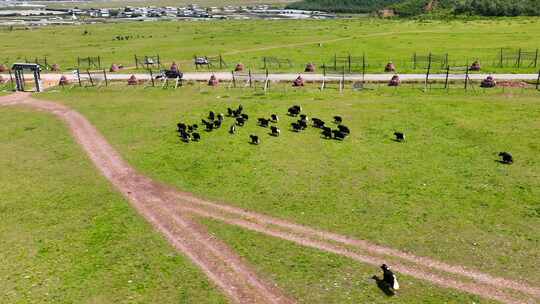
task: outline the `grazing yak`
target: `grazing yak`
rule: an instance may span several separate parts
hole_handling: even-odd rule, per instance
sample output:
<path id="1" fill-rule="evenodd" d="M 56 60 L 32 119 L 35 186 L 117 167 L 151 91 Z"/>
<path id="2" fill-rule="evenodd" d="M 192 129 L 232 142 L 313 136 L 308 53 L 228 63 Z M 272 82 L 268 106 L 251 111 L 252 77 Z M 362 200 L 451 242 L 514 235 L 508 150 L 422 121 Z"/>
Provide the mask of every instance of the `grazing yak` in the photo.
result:
<path id="1" fill-rule="evenodd" d="M 213 122 L 209 122 L 203 119 L 201 119 L 201 122 L 205 125 L 206 129 L 206 131 L 212 131 L 214 128 L 214 124 Z"/>
<path id="2" fill-rule="evenodd" d="M 247 114 L 241 114 L 241 116 L 245 121 L 249 120 L 249 115 Z"/>
<path id="3" fill-rule="evenodd" d="M 334 122 L 337 124 L 341 124 L 343 121 L 342 117 L 340 116 L 334 116 L 333 119 L 334 117 Z"/>
<path id="4" fill-rule="evenodd" d="M 215 113 L 212 111 L 210 111 L 208 117 L 208 119 L 213 121 L 215 118 Z"/>
<path id="5" fill-rule="evenodd" d="M 190 141 L 190 137 L 189 133 L 188 133 L 183 130 L 181 130 L 179 135 L 182 140 L 182 141 L 186 142 L 186 143 Z"/>
<path id="6" fill-rule="evenodd" d="M 394 135 L 395 136 L 395 140 L 399 142 L 403 142 L 405 140 L 405 136 L 404 133 L 400 132 L 395 132 Z"/>
<path id="7" fill-rule="evenodd" d="M 280 129 L 279 128 L 275 126 L 271 126 L 271 135 L 277 137 L 279 137 L 280 133 Z"/>
<path id="8" fill-rule="evenodd" d="M 332 137 L 332 133 L 333 135 L 331 128 L 327 127 L 323 127 L 322 135 L 326 138 L 329 139 L 333 138 Z"/>
<path id="9" fill-rule="evenodd" d="M 229 133 L 231 134 L 235 134 L 236 132 L 236 127 L 235 125 L 231 125 L 231 127 L 229 129 Z"/>
<path id="10" fill-rule="evenodd" d="M 192 133 L 198 129 L 198 125 L 197 124 L 193 124 L 193 125 L 186 126 L 188 127 L 188 132 L 191 133 Z"/>
<path id="11" fill-rule="evenodd" d="M 295 105 L 288 109 L 288 113 L 289 115 L 294 117 L 299 115 L 300 114 L 302 110 L 301 106 Z"/>
<path id="12" fill-rule="evenodd" d="M 227 109 L 227 116 L 231 117 L 232 115 L 233 117 L 233 111 L 229 106 Z"/>
<path id="13" fill-rule="evenodd" d="M 333 135 L 334 139 L 340 140 L 344 140 L 347 135 L 347 134 L 342 132 L 338 130 L 332 130 Z"/>
<path id="14" fill-rule="evenodd" d="M 313 126 L 313 127 L 318 128 L 323 128 L 325 126 L 325 122 L 320 119 L 316 118 L 312 118 Z"/>
<path id="15" fill-rule="evenodd" d="M 501 152 L 498 154 L 500 158 L 501 156 L 501 162 L 505 164 L 512 164 L 514 162 L 513 157 L 510 153 L 506 152 Z"/>
<path id="16" fill-rule="evenodd" d="M 250 135 L 251 143 L 255 145 L 261 144 L 259 143 L 261 142 L 258 136 L 256 135 Z"/>
<path id="17" fill-rule="evenodd" d="M 297 122 L 299 126 L 300 126 L 302 130 L 305 130 L 308 126 L 307 121 L 303 120 L 298 120 L 298 122 Z"/>
<path id="18" fill-rule="evenodd" d="M 217 129 L 221 127 L 222 123 L 222 121 L 220 120 L 215 120 L 213 124 L 214 125 L 214 129 Z"/>
<path id="19" fill-rule="evenodd" d="M 270 120 L 265 118 L 258 118 L 258 123 L 261 127 L 265 127 L 265 128 L 269 126 Z"/>
<path id="20" fill-rule="evenodd" d="M 392 271 L 388 265 L 384 264 L 380 266 L 383 272 L 383 281 L 391 290 L 396 291 L 400 289 L 399 284 L 396 276 Z"/>
<path id="21" fill-rule="evenodd" d="M 303 129 L 302 128 L 299 123 L 294 122 L 290 124 L 292 125 L 291 126 L 293 130 L 293 131 L 298 132 L 299 132 Z"/>
<path id="22" fill-rule="evenodd" d="M 224 115 L 221 113 L 217 115 L 217 119 L 220 121 L 223 121 L 224 119 Z"/>
<path id="23" fill-rule="evenodd" d="M 178 132 L 183 131 L 185 131 L 187 127 L 185 123 L 178 123 L 177 126 L 177 130 Z"/>
<path id="24" fill-rule="evenodd" d="M 343 125 L 338 125 L 338 129 L 339 131 L 348 135 L 350 134 L 350 132 L 349 128 Z"/>
<path id="25" fill-rule="evenodd" d="M 197 141 L 196 142 L 200 141 L 201 137 L 199 133 L 196 132 L 192 133 L 192 135 L 193 141 Z"/>
<path id="26" fill-rule="evenodd" d="M 236 124 L 239 126 L 244 126 L 246 121 L 243 117 L 237 117 L 236 120 Z"/>
<path id="27" fill-rule="evenodd" d="M 277 123 L 279 120 L 279 119 L 278 115 L 274 114 L 271 115 L 271 120 L 273 123 Z"/>

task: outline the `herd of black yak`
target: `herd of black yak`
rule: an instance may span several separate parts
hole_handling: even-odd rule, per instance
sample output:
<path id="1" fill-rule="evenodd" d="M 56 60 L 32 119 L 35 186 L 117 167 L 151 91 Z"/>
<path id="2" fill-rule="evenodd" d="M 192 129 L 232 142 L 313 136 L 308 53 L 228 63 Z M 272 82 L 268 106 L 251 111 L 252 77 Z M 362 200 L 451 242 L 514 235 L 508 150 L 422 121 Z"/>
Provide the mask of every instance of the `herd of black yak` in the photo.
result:
<path id="1" fill-rule="evenodd" d="M 298 119 L 290 124 L 291 131 L 299 133 L 305 130 L 310 126 L 321 130 L 321 136 L 326 139 L 333 139 L 341 141 L 345 140 L 351 133 L 350 129 L 343 124 L 343 118 L 340 116 L 334 116 L 332 122 L 329 124 L 318 118 L 309 118 L 307 114 L 303 113 L 302 107 L 297 104 L 287 109 L 287 115 Z M 243 127 L 249 120 L 249 115 L 245 113 L 242 104 L 235 109 L 227 108 L 227 117 L 234 119 L 233 123 L 229 128 L 229 132 L 232 136 L 237 133 L 237 128 Z M 193 141 L 197 142 L 201 140 L 198 124 L 188 124 L 181 122 L 177 124 L 177 131 L 182 141 L 186 143 Z M 222 127 L 225 120 L 225 115 L 221 113 L 217 114 L 211 110 L 206 118 L 200 119 L 203 127 L 206 132 L 211 132 Z M 269 136 L 280 137 L 281 131 L 277 125 L 280 117 L 276 114 L 272 114 L 268 117 L 257 118 L 257 125 L 264 128 L 270 128 Z M 498 154 L 503 164 L 512 164 L 514 160 L 511 154 L 507 152 L 502 152 Z M 250 144 L 259 145 L 262 141 L 258 135 L 252 134 L 248 136 Z M 394 132 L 395 141 L 400 142 L 405 141 L 405 135 L 401 132 Z"/>
<path id="2" fill-rule="evenodd" d="M 343 124 L 343 120 L 341 116 L 334 116 L 332 123 L 334 129 L 324 121 L 318 118 L 309 118 L 307 114 L 302 113 L 302 106 L 294 105 L 288 109 L 287 114 L 291 117 L 298 119 L 290 124 L 290 130 L 297 133 L 306 130 L 310 125 L 321 130 L 322 137 L 328 139 L 343 140 L 350 135 L 350 129 Z M 238 128 L 243 127 L 249 120 L 249 115 L 245 113 L 242 104 L 235 109 L 227 108 L 227 117 L 234 119 L 233 123 L 229 128 L 229 133 L 232 135 L 236 134 Z M 201 136 L 198 124 L 188 124 L 181 122 L 177 124 L 177 131 L 181 140 L 187 143 L 191 141 L 201 141 Z M 201 119 L 202 127 L 207 133 L 221 128 L 225 120 L 225 115 L 221 113 L 217 114 L 211 110 L 206 118 Z M 279 137 L 281 133 L 280 128 L 276 125 L 279 121 L 279 116 L 276 114 L 272 114 L 268 117 L 262 117 L 257 119 L 257 125 L 264 128 L 270 128 L 270 136 Z M 261 140 L 258 135 L 251 134 L 249 138 L 251 144 L 260 144 Z"/>

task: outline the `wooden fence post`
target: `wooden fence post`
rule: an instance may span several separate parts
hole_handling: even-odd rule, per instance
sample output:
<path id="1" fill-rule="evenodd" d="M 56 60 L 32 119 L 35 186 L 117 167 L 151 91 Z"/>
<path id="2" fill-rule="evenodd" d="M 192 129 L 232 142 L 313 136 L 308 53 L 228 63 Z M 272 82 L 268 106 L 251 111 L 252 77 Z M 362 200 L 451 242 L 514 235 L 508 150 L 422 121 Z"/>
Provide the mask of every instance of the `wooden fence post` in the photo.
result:
<path id="1" fill-rule="evenodd" d="M 78 82 L 80 87 L 82 87 L 82 84 L 80 76 L 80 69 L 77 69 L 76 72 L 77 72 L 77 76 Z"/>
<path id="2" fill-rule="evenodd" d="M 103 69 L 103 73 L 106 86 L 107 88 L 108 86 L 108 80 L 107 76 L 106 71 L 107 70 Z"/>
<path id="3" fill-rule="evenodd" d="M 449 77 L 450 66 L 448 65 L 447 64 L 446 74 L 445 85 L 445 89 L 448 89 L 448 85 Z"/>

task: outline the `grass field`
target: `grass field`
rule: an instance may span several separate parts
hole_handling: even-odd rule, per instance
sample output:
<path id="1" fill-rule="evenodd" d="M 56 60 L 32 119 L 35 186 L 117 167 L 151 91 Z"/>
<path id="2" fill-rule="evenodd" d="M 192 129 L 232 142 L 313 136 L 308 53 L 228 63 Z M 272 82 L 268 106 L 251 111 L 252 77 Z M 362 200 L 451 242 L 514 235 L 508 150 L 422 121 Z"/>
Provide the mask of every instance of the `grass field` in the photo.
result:
<path id="1" fill-rule="evenodd" d="M 422 91 L 419 84 L 394 88 L 373 85 L 375 90 L 337 92 L 335 88 L 320 92 L 313 83 L 297 91 L 288 84 L 272 84 L 269 93 L 250 89 L 209 88 L 202 83 L 189 83 L 176 91 L 114 84 L 108 88 L 56 88 L 36 96 L 68 104 L 88 118 L 131 165 L 150 177 L 205 198 L 428 257 L 539 286 L 538 261 L 540 257 L 540 143 L 540 94 L 535 89 L 479 89 L 477 82 L 467 93 L 460 89 Z M 189 260 L 175 252 L 98 173 L 61 123 L 51 116 L 19 108 L 0 108 L 0 169 L 0 261 L 9 261 L 0 265 L 0 303 L 150 303 L 225 303 L 226 299 Z M 289 57 L 295 66 L 271 70 L 281 72 L 301 71 L 307 62 L 328 63 L 334 54 L 368 55 L 369 72 L 381 72 L 386 61 L 394 60 L 400 72 L 413 72 L 408 62 L 413 53 L 450 53 L 450 64 L 461 65 L 480 57 L 485 72 L 519 72 L 514 68 L 499 68 L 494 65 L 499 47 L 535 49 L 539 46 L 540 18 L 512 18 L 463 22 L 361 19 L 317 21 L 233 21 L 129 23 L 0 31 L 2 46 L 0 62 L 20 61 L 27 58 L 47 56 L 50 63 L 58 62 L 65 71 L 74 68 L 77 56 L 102 56 L 105 67 L 114 62 L 133 66 L 133 56 L 159 53 L 165 62 L 177 61 L 184 71 L 195 70 L 190 61 L 194 54 L 223 55 L 230 67 L 239 61 L 254 69 L 261 69 L 261 56 Z M 226 242 L 258 270 L 303 303 L 490 303 L 477 297 L 442 288 L 403 275 L 399 296 L 388 299 L 369 277 L 378 273 L 376 268 L 213 221 L 201 220 L 213 234 Z M 209 133 L 202 131 L 202 142 L 183 144 L 175 134 L 176 122 L 197 123 L 211 111 L 223 112 L 242 103 L 251 119 L 234 137 L 226 132 L 233 121 L 227 117 L 223 129 Z M 288 130 L 293 118 L 284 115 L 292 104 L 301 104 L 308 116 L 330 121 L 333 115 L 341 115 L 353 134 L 343 142 L 323 139 L 314 127 L 298 134 Z M 256 126 L 256 118 L 280 114 L 281 137 L 269 137 L 269 130 Z M 511 151 L 516 161 L 511 167 L 496 162 L 498 152 Z M 408 138 L 403 144 L 392 141 L 392 133 L 402 130 Z M 262 145 L 249 145 L 249 134 L 260 135 Z M 133 35 L 131 40 L 113 40 L 118 35 Z M 532 66 L 519 69 L 522 73 L 538 72 Z"/>
<path id="2" fill-rule="evenodd" d="M 372 278 L 374 274 L 380 275 L 375 268 L 362 264 L 352 262 L 347 258 L 307 248 L 219 223 L 211 221 L 204 221 L 211 232 L 221 239 L 225 241 L 257 268 L 259 272 L 270 277 L 281 286 L 286 286 L 286 291 L 296 298 L 301 303 L 334 303 L 338 304 L 347 303 L 430 303 L 434 304 L 443 303 L 495 303 L 478 297 L 461 293 L 453 290 L 443 289 L 409 277 L 401 276 L 402 288 L 398 294 L 391 298 L 386 296 L 380 291 Z"/>
<path id="3" fill-rule="evenodd" d="M 532 60 L 528 60 L 519 71 L 514 67 L 497 67 L 500 48 L 522 49 L 533 52 L 539 45 L 538 32 L 540 28 L 540 18 L 515 18 L 469 21 L 420 21 L 388 20 L 360 18 L 347 20 L 305 21 L 241 21 L 124 23 L 116 24 L 101 24 L 67 27 L 50 27 L 28 30 L 0 31 L 0 39 L 3 43 L 0 62 L 10 62 L 39 57 L 47 56 L 50 63 L 58 63 L 65 71 L 76 67 L 77 56 L 101 56 L 106 69 L 112 63 L 134 66 L 134 55 L 154 55 L 158 53 L 167 64 L 176 60 L 184 71 L 194 70 L 192 59 L 194 55 L 221 55 L 229 65 L 222 70 L 232 70 L 237 62 L 241 62 L 253 70 L 259 70 L 263 67 L 262 57 L 269 56 L 292 59 L 293 66 L 270 67 L 270 71 L 303 71 L 307 62 L 315 62 L 319 67 L 323 63 L 333 65 L 333 55 L 345 56 L 350 53 L 354 56 L 367 55 L 368 72 L 382 72 L 385 64 L 389 61 L 396 63 L 399 72 L 412 72 L 411 59 L 414 53 L 427 56 L 430 51 L 439 55 L 448 52 L 450 65 L 463 65 L 479 58 L 485 72 L 517 72 L 538 73 L 537 68 L 529 67 Z M 115 40 L 115 36 L 134 36 L 129 40 Z M 415 71 L 423 73 L 423 68 Z M 83 36 L 85 30 L 90 33 Z"/>
<path id="4" fill-rule="evenodd" d="M 128 204 L 105 180 L 90 163 L 62 123 L 52 116 L 24 109 L 1 107 L 0 112 L 0 152 L 3 156 L 0 160 L 0 234 L 0 303 L 210 303 L 226 303 L 224 297 L 188 259 L 180 255 L 140 217 L 130 208 Z"/>
<path id="5" fill-rule="evenodd" d="M 247 90 L 209 89 L 205 87 L 191 86 L 175 91 L 135 88 L 75 89 L 45 93 L 42 97 L 63 101 L 86 115 L 133 165 L 152 177 L 205 197 L 312 226 L 318 227 L 458 264 L 463 264 L 491 273 L 519 279 L 537 264 L 540 229 L 539 197 L 538 122 L 540 107 L 538 95 L 534 90 L 479 91 L 466 93 L 459 91 L 422 93 L 417 89 L 384 89 L 363 93 L 321 93 L 316 90 L 294 90 L 284 86 L 276 87 L 267 95 Z M 202 143 L 182 144 L 174 134 L 177 121 L 197 122 L 210 110 L 223 111 L 241 102 L 252 118 L 268 116 L 274 112 L 282 115 L 282 136 L 274 139 L 264 134 L 269 132 L 252 122 L 236 136 L 230 136 L 225 128 L 210 134 L 203 133 Z M 300 134 L 287 131 L 290 119 L 284 115 L 291 104 L 301 104 L 309 115 L 327 120 L 336 114 L 342 114 L 353 135 L 344 142 L 322 140 L 315 128 Z M 517 161 L 511 167 L 496 162 L 499 151 L 512 151 Z M 408 139 L 403 145 L 393 142 L 391 137 L 395 129 L 407 133 Z M 262 146 L 248 145 L 248 136 L 251 132 L 262 136 Z M 540 276 L 528 274 L 532 284 L 540 283 Z"/>
<path id="6" fill-rule="evenodd" d="M 112 301 L 122 303 L 224 303 L 225 301 L 183 257 L 179 256 L 139 218 L 102 178 L 73 141 L 62 123 L 48 115 L 20 108 L 0 108 L 0 116 L 4 122 L 0 134 L 0 150 L 4 155 L 0 167 L 7 168 L 0 177 L 1 194 L 4 199 L 0 207 L 2 211 L 0 234 L 4 245 L 0 255 L 5 263 L 0 268 L 0 293 L 5 295 L 0 303 L 108 303 Z M 270 278 L 301 303 L 356 303 L 360 301 L 374 303 L 450 303 L 492 303 L 474 296 L 440 288 L 416 279 L 402 276 L 403 291 L 391 299 L 383 295 L 370 277 L 375 273 L 373 267 L 351 262 L 345 258 L 302 247 L 210 221 L 202 221 L 211 232 L 231 246 L 257 269 L 259 273 Z"/>

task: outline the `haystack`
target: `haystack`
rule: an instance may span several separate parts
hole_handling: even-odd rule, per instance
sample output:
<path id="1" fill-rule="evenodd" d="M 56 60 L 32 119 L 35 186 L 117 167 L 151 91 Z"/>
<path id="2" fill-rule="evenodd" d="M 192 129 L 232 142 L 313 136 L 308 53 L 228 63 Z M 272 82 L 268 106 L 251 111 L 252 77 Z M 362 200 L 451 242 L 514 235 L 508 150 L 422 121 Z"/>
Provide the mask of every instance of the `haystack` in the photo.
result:
<path id="1" fill-rule="evenodd" d="M 303 80 L 302 76 L 298 76 L 293 82 L 293 87 L 300 87 L 304 86 L 304 78 Z"/>
<path id="2" fill-rule="evenodd" d="M 400 79 L 398 75 L 394 75 L 394 77 L 393 75 L 390 81 L 389 80 L 388 86 L 399 86 L 400 84 Z"/>
<path id="3" fill-rule="evenodd" d="M 131 76 L 128 80 L 128 85 L 138 85 L 138 81 L 136 77 L 134 76 L 136 75 L 131 75 Z"/>
<path id="4" fill-rule="evenodd" d="M 59 72 L 60 71 L 60 67 L 59 65 L 55 63 L 55 65 L 54 63 L 51 67 L 51 71 L 55 72 Z"/>
<path id="5" fill-rule="evenodd" d="M 496 86 L 496 82 L 492 76 L 487 76 L 481 83 L 481 87 L 486 88 L 492 88 Z"/>
<path id="6" fill-rule="evenodd" d="M 118 72 L 120 69 L 121 68 L 117 65 L 113 63 L 111 66 L 109 71 L 112 72 Z"/>
<path id="7" fill-rule="evenodd" d="M 470 67 L 469 70 L 472 71 L 479 71 L 481 70 L 481 66 L 479 62 L 478 61 L 474 61 Z"/>
<path id="8" fill-rule="evenodd" d="M 396 72 L 396 67 L 394 63 L 393 62 L 389 62 L 385 67 L 385 72 Z"/>
<path id="9" fill-rule="evenodd" d="M 59 81 L 59 84 L 60 86 L 69 85 L 69 81 L 65 75 L 62 75 Z"/>
<path id="10" fill-rule="evenodd" d="M 174 61 L 170 67 L 170 71 L 177 72 L 178 72 L 179 68 L 178 70 L 178 66 Z"/>
<path id="11" fill-rule="evenodd" d="M 244 71 L 245 67 L 244 64 L 240 63 L 238 63 L 235 68 L 235 72 L 239 72 Z"/>
<path id="12" fill-rule="evenodd" d="M 209 78 L 208 85 L 210 86 L 214 86 L 214 87 L 219 85 L 219 81 L 215 75 L 211 75 L 210 80 Z"/>
<path id="13" fill-rule="evenodd" d="M 316 70 L 316 68 L 314 64 L 313 63 L 309 63 L 306 65 L 305 72 L 315 72 Z"/>
<path id="14" fill-rule="evenodd" d="M 0 64 L 0 72 L 7 72 L 8 70 L 7 66 L 3 64 Z"/>

